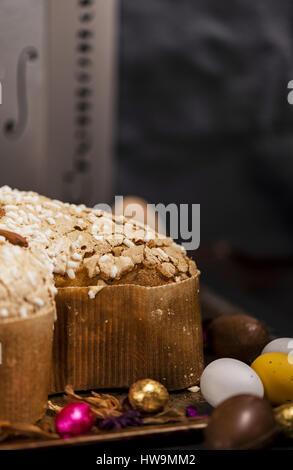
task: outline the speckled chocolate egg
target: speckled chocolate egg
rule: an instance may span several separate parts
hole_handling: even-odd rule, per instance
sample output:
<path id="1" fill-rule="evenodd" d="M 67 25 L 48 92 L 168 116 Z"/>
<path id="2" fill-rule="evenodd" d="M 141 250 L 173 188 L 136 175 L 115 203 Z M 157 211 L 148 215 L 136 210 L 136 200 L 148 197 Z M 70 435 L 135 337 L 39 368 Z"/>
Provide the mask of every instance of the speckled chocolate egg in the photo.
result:
<path id="1" fill-rule="evenodd" d="M 272 408 L 267 401 L 255 396 L 249 395 L 239 395 L 228 399 L 221 403 L 213 412 L 208 425 L 205 431 L 205 444 L 208 449 L 215 450 L 228 450 L 233 449 L 237 450 L 258 449 L 264 448 L 270 444 L 279 431 Z"/>
<path id="2" fill-rule="evenodd" d="M 263 324 L 255 318 L 244 314 L 234 314 L 232 315 L 224 315 L 212 321 L 207 331 L 207 343 L 212 352 L 218 357 L 228 357 L 240 360 L 247 363 L 251 363 L 260 353 L 269 340 L 268 333 Z"/>
<path id="3" fill-rule="evenodd" d="M 252 363 L 251 368 L 259 375 L 264 387 L 265 396 L 273 405 L 279 405 L 290 402 L 293 402 L 293 359 L 291 355 L 282 353 L 267 353 L 261 355 Z"/>

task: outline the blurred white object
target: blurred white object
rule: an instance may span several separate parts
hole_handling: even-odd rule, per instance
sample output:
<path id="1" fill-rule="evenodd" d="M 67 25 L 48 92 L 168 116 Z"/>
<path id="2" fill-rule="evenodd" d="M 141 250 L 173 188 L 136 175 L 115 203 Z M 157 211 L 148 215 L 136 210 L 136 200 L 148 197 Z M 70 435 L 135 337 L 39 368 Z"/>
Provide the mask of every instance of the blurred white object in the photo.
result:
<path id="1" fill-rule="evenodd" d="M 293 338 L 277 338 L 266 345 L 263 350 L 261 354 L 272 353 L 276 352 L 278 353 L 282 353 L 289 354 L 293 352 Z"/>
<path id="2" fill-rule="evenodd" d="M 212 362 L 205 368 L 200 381 L 201 392 L 206 401 L 214 407 L 218 406 L 221 402 L 235 395 L 248 394 L 258 396 L 262 398 L 264 394 L 264 390 L 263 385 L 259 377 L 253 369 L 246 364 L 236 359 L 222 358 Z"/>
<path id="3" fill-rule="evenodd" d="M 0 0 L 0 79 L 3 95 L 3 103 L 0 107 L 0 186 L 5 184 L 22 189 L 32 189 L 59 198 L 93 205 L 99 202 L 109 202 L 111 197 L 113 108 L 115 93 L 115 51 L 117 24 L 116 17 L 118 0 Z"/>

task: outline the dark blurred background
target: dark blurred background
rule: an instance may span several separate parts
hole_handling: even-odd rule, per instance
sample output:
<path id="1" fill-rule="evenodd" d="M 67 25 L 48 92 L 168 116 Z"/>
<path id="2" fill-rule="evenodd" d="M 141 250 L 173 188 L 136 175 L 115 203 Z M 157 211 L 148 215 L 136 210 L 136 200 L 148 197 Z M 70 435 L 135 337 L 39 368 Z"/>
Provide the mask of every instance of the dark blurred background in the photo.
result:
<path id="1" fill-rule="evenodd" d="M 201 203 L 201 247 L 194 255 L 203 273 L 203 279 L 225 294 L 248 303 L 245 307 L 250 308 L 248 298 L 261 301 L 260 308 L 266 318 L 283 313 L 284 325 L 291 321 L 291 311 L 293 271 L 293 229 L 291 216 L 293 201 L 293 108 L 287 103 L 288 83 L 293 77 L 293 3 L 289 0 L 227 0 L 223 3 L 216 0 L 122 0 L 120 9 L 121 17 L 119 41 L 119 114 L 117 126 L 115 181 L 115 194 L 137 195 L 150 202 Z M 251 308 L 257 309 L 255 301 Z"/>

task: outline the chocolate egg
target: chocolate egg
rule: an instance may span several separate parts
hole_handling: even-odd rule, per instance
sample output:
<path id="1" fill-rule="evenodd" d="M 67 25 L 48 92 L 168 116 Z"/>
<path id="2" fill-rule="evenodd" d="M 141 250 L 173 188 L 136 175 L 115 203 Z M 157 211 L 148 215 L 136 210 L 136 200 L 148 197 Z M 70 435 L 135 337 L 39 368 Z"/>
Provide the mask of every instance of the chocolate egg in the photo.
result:
<path id="1" fill-rule="evenodd" d="M 270 444 L 279 431 L 272 408 L 266 400 L 250 395 L 239 395 L 228 399 L 221 403 L 213 412 L 208 425 L 205 431 L 205 443 L 207 448 L 213 450 L 228 450 L 233 449 L 237 450 L 256 449 L 260 449 L 264 448 Z"/>
<path id="2" fill-rule="evenodd" d="M 169 399 L 169 395 L 167 390 L 164 385 L 152 379 L 143 379 L 136 382 L 130 387 L 128 395 L 128 399 L 133 409 L 146 413 L 156 413 L 163 409 L 167 404 Z"/>
<path id="3" fill-rule="evenodd" d="M 266 345 L 261 354 L 272 353 L 281 353 L 293 355 L 293 338 L 276 338 Z"/>
<path id="4" fill-rule="evenodd" d="M 232 396 L 236 396 L 240 394 L 245 394 L 254 395 L 263 398 L 264 392 L 264 387 L 259 377 L 255 371 L 245 363 L 235 359 L 227 358 L 220 358 L 207 365 L 202 374 L 200 380 L 200 385 L 201 393 L 205 400 L 211 405 L 215 407 Z"/>
<path id="5" fill-rule="evenodd" d="M 268 353 L 260 355 L 252 364 L 251 367 L 259 376 L 264 386 L 265 398 L 271 403 L 275 405 L 280 405 L 289 402 L 293 402 L 293 365 L 292 356 L 284 353 Z"/>
<path id="6" fill-rule="evenodd" d="M 224 315 L 212 321 L 207 331 L 207 341 L 208 345 L 216 357 L 228 357 L 240 360 L 247 363 L 251 363 L 260 353 L 269 340 L 267 330 L 261 322 L 255 318 L 244 314 L 234 314 L 232 315 Z"/>

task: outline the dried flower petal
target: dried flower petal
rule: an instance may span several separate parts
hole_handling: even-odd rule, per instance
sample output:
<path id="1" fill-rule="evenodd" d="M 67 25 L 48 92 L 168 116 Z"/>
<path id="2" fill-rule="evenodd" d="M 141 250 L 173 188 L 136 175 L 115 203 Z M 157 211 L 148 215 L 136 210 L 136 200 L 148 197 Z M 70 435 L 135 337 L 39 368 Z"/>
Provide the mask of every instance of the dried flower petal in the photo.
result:
<path id="1" fill-rule="evenodd" d="M 47 405 L 48 410 L 52 411 L 56 413 L 59 413 L 62 409 L 63 407 L 52 403 L 49 399 Z"/>
<path id="2" fill-rule="evenodd" d="M 197 409 L 193 406 L 188 406 L 186 409 L 186 416 L 190 418 L 193 418 L 204 419 L 209 417 L 209 415 L 207 414 L 200 415 Z"/>
<path id="3" fill-rule="evenodd" d="M 54 433 L 49 433 L 43 430 L 39 427 L 35 425 L 31 425 L 22 423 L 11 423 L 8 421 L 0 421 L 0 435 L 5 434 L 10 437 L 11 436 L 26 436 L 30 437 L 50 439 L 54 439 L 58 438 L 58 435 Z"/>
<path id="4" fill-rule="evenodd" d="M 146 424 L 164 424 L 172 422 L 177 422 L 186 421 L 186 418 L 182 411 L 179 410 L 175 408 L 172 408 L 166 407 L 163 411 L 153 416 L 143 418 L 143 423 Z"/>
<path id="5" fill-rule="evenodd" d="M 90 405 L 93 412 L 98 419 L 105 419 L 109 417 L 119 417 L 122 413 L 122 409 L 119 400 L 115 397 L 111 395 L 105 394 L 99 394 L 95 392 L 91 392 L 92 396 L 90 397 L 86 397 L 77 395 L 73 390 L 72 386 L 68 385 L 64 388 L 67 396 L 70 400 L 75 400 L 82 401 Z"/>
<path id="6" fill-rule="evenodd" d="M 142 423 L 141 416 L 139 412 L 135 410 L 129 410 L 119 417 L 113 418 L 114 417 L 105 419 L 99 423 L 99 429 L 104 430 L 125 428 L 131 426 L 140 426 L 144 423 Z"/>
<path id="7" fill-rule="evenodd" d="M 194 406 L 188 406 L 186 409 L 186 416 L 189 417 L 198 417 L 199 415 L 199 414 L 197 410 Z"/>

